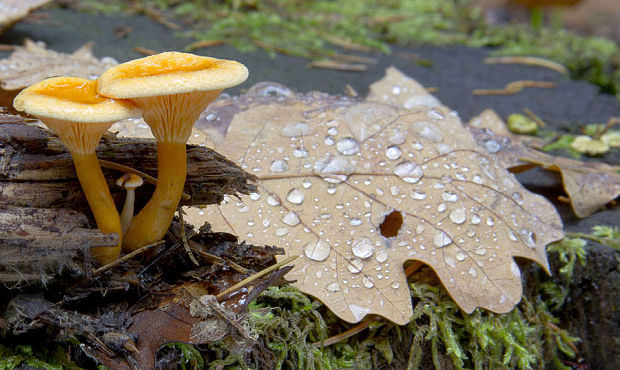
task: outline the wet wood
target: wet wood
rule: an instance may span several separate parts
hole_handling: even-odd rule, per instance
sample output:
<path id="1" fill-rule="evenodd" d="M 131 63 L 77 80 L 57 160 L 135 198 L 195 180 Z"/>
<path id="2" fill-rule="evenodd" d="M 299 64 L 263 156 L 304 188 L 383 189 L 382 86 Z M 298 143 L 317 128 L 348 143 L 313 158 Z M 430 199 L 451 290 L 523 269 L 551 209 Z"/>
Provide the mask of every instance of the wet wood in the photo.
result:
<path id="1" fill-rule="evenodd" d="M 79 186 L 70 155 L 56 138 L 50 137 L 46 130 L 23 124 L 0 124 L 0 204 L 24 207 L 61 207 L 87 211 L 88 207 Z M 213 150 L 204 147 L 188 145 L 187 158 L 187 177 L 185 192 L 191 195 L 191 199 L 182 201 L 184 205 L 207 205 L 221 202 L 225 194 L 247 193 L 252 191 L 253 187 L 250 183 L 254 178 Z M 155 141 L 146 139 L 112 139 L 102 140 L 97 152 L 99 158 L 131 167 L 155 177 L 157 176 L 157 158 Z M 103 170 L 116 203 L 120 209 L 125 193 L 114 183 L 123 173 L 112 170 Z M 143 205 L 149 198 L 155 186 L 147 184 L 136 190 L 137 207 Z"/>
<path id="2" fill-rule="evenodd" d="M 0 114 L 0 283 L 26 283 L 48 278 L 74 259 L 80 250 L 87 252 L 92 246 L 115 246 L 119 237 L 115 234 L 103 234 L 98 231 L 78 182 L 71 157 L 62 144 L 45 129 L 27 124 L 19 117 Z M 225 194 L 248 193 L 254 190 L 253 177 L 211 149 L 197 146 L 188 146 L 187 177 L 185 192 L 191 195 L 191 199 L 182 201 L 187 205 L 206 205 L 220 202 Z M 99 158 L 133 168 L 153 176 L 157 177 L 157 154 L 155 141 L 145 139 L 118 139 L 111 134 L 101 141 L 97 154 Z M 104 173 L 118 208 L 122 207 L 125 194 L 116 184 L 115 180 L 124 174 L 114 170 L 103 169 Z M 155 186 L 148 184 L 136 190 L 137 210 L 147 201 Z"/>
<path id="3" fill-rule="evenodd" d="M 50 274 L 59 271 L 74 258 L 79 250 L 86 252 L 93 246 L 107 247 L 112 247 L 118 244 L 118 234 L 103 234 L 98 230 L 90 227 L 87 217 L 82 213 L 62 208 L 48 208 L 10 207 L 3 204 L 0 208 L 0 283 L 25 283 L 49 278 Z"/>

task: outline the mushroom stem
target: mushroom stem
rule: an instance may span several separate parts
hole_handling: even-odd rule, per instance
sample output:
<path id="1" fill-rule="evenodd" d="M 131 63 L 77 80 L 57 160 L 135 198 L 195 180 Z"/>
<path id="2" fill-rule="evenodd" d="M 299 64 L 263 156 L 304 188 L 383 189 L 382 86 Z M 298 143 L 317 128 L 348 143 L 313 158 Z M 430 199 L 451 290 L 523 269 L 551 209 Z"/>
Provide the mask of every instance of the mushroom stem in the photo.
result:
<path id="1" fill-rule="evenodd" d="M 186 175 L 186 143 L 160 141 L 157 148 L 158 154 L 158 183 L 150 200 L 132 220 L 124 238 L 123 245 L 125 250 L 132 251 L 141 247 L 161 240 L 167 231 L 182 196 Z"/>
<path id="2" fill-rule="evenodd" d="M 78 153 L 72 152 L 72 156 L 75 166 L 78 178 L 89 205 L 92 211 L 98 228 L 103 233 L 117 233 L 119 236 L 119 244 L 115 247 L 95 247 L 91 249 L 91 253 L 99 263 L 106 264 L 111 262 L 118 258 L 122 241 L 122 236 L 120 220 L 114 203 L 106 181 L 101 170 L 95 153 Z"/>
<path id="3" fill-rule="evenodd" d="M 125 234 L 129 226 L 134 214 L 135 194 L 135 189 L 126 189 L 126 197 L 124 205 L 122 211 L 120 215 L 120 219 L 122 231 L 123 234 Z"/>

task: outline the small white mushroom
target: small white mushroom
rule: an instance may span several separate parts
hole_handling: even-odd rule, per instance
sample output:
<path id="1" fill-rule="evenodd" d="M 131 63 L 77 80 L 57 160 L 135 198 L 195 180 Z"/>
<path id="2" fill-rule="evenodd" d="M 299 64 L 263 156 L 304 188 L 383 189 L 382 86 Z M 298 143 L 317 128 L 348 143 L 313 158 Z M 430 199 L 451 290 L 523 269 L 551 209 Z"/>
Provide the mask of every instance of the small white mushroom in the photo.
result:
<path id="1" fill-rule="evenodd" d="M 124 188 L 127 192 L 125 201 L 120 217 L 122 233 L 124 235 L 134 215 L 135 189 L 143 184 L 143 179 L 139 176 L 131 173 L 127 173 L 119 178 L 116 183 L 119 186 Z"/>

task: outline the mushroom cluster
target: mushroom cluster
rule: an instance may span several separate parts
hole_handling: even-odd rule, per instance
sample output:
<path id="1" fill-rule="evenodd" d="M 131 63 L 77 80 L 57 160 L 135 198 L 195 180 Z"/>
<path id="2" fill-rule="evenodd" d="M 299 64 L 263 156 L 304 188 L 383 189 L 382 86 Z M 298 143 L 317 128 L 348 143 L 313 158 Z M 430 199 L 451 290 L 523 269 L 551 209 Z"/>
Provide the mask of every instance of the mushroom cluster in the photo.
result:
<path id="1" fill-rule="evenodd" d="M 22 91 L 14 100 L 14 108 L 36 116 L 57 134 L 71 153 L 79 180 L 99 229 L 106 233 L 118 233 L 121 241 L 116 248 L 93 248 L 92 253 L 99 263 L 106 264 L 118 258 L 121 249 L 131 251 L 160 240 L 165 235 L 181 198 L 186 176 L 186 145 L 193 125 L 203 110 L 225 89 L 245 82 L 249 72 L 242 63 L 178 52 L 165 52 L 118 65 L 104 72 L 97 81 L 70 77 L 56 77 L 39 82 Z M 137 215 L 133 217 L 133 187 L 140 183 L 139 179 L 124 177 L 118 182 L 128 190 L 126 205 L 122 213 L 122 224 L 95 154 L 95 149 L 104 132 L 116 121 L 142 115 L 157 140 L 158 160 L 158 182 L 151 198 Z"/>

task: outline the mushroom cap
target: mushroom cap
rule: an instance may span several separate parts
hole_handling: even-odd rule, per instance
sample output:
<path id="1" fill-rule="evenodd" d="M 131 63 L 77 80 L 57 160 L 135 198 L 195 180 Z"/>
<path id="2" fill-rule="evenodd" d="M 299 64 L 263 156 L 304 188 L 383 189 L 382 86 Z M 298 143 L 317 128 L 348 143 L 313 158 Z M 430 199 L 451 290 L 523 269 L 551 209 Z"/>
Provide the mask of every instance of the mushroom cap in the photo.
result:
<path id="1" fill-rule="evenodd" d="M 14 106 L 17 110 L 24 111 L 37 117 L 68 121 L 90 123 L 111 122 L 134 117 L 140 117 L 141 113 L 137 107 L 128 101 L 119 101 L 99 95 L 96 90 L 96 81 L 73 77 L 54 77 L 36 83 L 20 92 L 14 100 Z"/>
<path id="2" fill-rule="evenodd" d="M 137 188 L 143 184 L 143 180 L 142 177 L 132 173 L 127 173 L 119 178 L 118 180 L 117 178 L 116 184 L 120 187 L 122 187 L 128 190 Z"/>
<path id="3" fill-rule="evenodd" d="M 237 85 L 245 81 L 248 76 L 248 69 L 240 62 L 201 56 L 179 52 L 165 52 L 162 53 L 130 61 L 111 68 L 102 74 L 98 80 L 97 89 L 100 94 L 115 98 L 133 98 L 174 94 L 198 91 L 220 90 Z"/>

